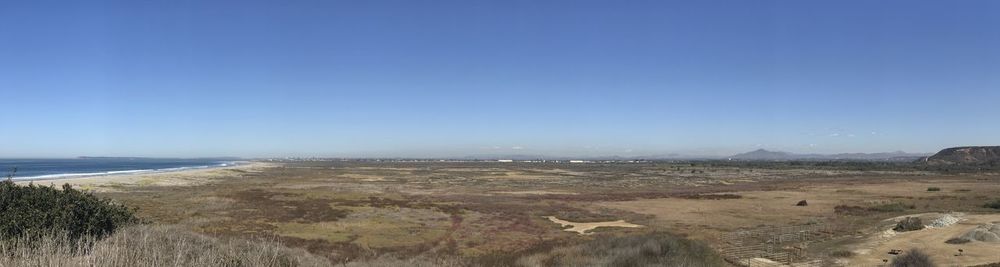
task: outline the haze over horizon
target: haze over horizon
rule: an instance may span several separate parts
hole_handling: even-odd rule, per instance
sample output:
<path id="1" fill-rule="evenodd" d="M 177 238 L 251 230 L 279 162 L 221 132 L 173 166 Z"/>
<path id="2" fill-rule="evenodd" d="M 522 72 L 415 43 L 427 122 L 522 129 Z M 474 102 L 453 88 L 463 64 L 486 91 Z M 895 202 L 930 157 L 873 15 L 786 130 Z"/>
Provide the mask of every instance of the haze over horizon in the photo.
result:
<path id="1" fill-rule="evenodd" d="M 190 157 L 223 156 L 256 157 L 452 157 L 512 154 L 559 156 L 639 156 L 669 154 L 721 157 L 760 148 L 797 153 L 907 152 L 931 153 L 950 146 L 999 145 L 1000 124 L 990 123 L 1000 115 L 1000 1 L 695 1 L 689 2 L 633 1 L 297 1 L 293 3 L 266 1 L 7 1 L 0 4 L 0 85 L 1 117 L 0 158 L 104 156 Z"/>

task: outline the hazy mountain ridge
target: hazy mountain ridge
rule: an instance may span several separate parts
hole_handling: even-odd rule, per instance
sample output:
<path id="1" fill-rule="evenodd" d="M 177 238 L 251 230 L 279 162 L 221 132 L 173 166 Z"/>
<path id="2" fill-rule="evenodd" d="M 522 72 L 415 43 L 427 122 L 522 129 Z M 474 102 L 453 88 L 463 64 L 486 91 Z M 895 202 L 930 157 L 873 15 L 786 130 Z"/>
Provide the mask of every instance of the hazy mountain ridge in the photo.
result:
<path id="1" fill-rule="evenodd" d="M 798 154 L 780 151 L 773 151 L 762 149 L 751 151 L 727 157 L 719 156 L 705 156 L 687 155 L 674 153 L 636 156 L 621 156 L 617 155 L 597 156 L 559 156 L 516 154 L 485 154 L 465 156 L 460 159 L 475 160 L 498 160 L 502 159 L 519 160 L 733 160 L 756 161 L 784 161 L 801 160 L 822 161 L 845 160 L 868 161 L 914 161 L 928 157 L 932 153 L 909 153 L 901 151 L 874 153 L 850 153 L 828 154 Z"/>
<path id="2" fill-rule="evenodd" d="M 992 164 L 1000 164 L 1000 146 L 967 146 L 963 147 L 958 147 L 946 148 L 935 154 L 925 158 L 920 160 L 933 165 L 950 165 L 954 164 L 967 165 Z"/>
<path id="3" fill-rule="evenodd" d="M 717 157 L 691 156 L 673 153 L 671 154 L 664 154 L 637 156 L 623 156 L 617 155 L 595 156 L 557 156 L 543 155 L 521 154 L 481 154 L 462 157 L 459 159 L 472 160 L 590 160 L 594 161 L 607 160 L 618 160 L 622 161 L 627 160 L 680 160 L 703 159 L 719 159 Z"/>
<path id="4" fill-rule="evenodd" d="M 851 160 L 874 161 L 910 161 L 931 155 L 924 153 L 909 153 L 901 151 L 874 153 L 850 153 L 828 154 L 797 154 L 779 151 L 771 151 L 762 149 L 734 155 L 728 158 L 734 160 L 761 161 L 776 161 L 799 160 Z"/>

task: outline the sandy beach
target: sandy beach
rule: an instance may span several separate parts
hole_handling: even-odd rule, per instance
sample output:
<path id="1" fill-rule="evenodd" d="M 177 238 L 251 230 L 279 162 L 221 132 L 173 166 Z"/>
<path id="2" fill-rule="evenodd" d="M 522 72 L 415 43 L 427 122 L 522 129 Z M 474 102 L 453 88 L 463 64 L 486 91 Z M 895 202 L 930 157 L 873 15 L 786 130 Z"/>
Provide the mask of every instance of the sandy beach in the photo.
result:
<path id="1" fill-rule="evenodd" d="M 88 190 L 96 192 L 111 192 L 118 191 L 123 187 L 158 186 L 191 186 L 204 184 L 220 178 L 229 177 L 239 173 L 258 172 L 263 168 L 273 166 L 274 164 L 262 162 L 250 162 L 243 164 L 228 166 L 211 167 L 171 171 L 127 174 L 114 174 L 39 180 L 28 180 L 16 181 L 17 184 L 24 185 L 31 183 L 44 186 L 53 185 L 57 187 L 67 183 L 79 189 Z"/>

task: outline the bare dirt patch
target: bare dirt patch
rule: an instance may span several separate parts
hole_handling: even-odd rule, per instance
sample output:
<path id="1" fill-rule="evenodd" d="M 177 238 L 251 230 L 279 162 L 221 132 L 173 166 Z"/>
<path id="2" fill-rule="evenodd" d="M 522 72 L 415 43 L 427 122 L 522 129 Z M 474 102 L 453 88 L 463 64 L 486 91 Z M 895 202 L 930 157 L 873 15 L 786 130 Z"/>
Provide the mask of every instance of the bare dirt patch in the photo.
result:
<path id="1" fill-rule="evenodd" d="M 640 225 L 629 223 L 623 220 L 600 222 L 573 222 L 560 219 L 554 216 L 544 216 L 549 220 L 560 225 L 565 228 L 564 231 L 576 232 L 581 235 L 591 234 L 591 231 L 600 227 L 616 227 L 635 228 L 644 227 Z"/>
<path id="2" fill-rule="evenodd" d="M 930 255 L 934 261 L 943 266 L 964 266 L 1000 262 L 1000 243 L 984 242 L 976 241 L 960 244 L 950 244 L 946 242 L 950 239 L 961 236 L 980 227 L 981 225 L 1000 220 L 1000 214 L 983 214 L 979 215 L 967 215 L 962 218 L 963 220 L 951 225 L 943 227 L 933 227 L 915 231 L 903 232 L 898 232 L 893 235 L 884 235 L 870 238 L 854 247 L 858 255 L 847 262 L 847 266 L 860 265 L 870 265 L 882 263 L 882 259 L 890 259 L 892 255 L 887 254 L 890 250 L 897 249 L 905 251 L 914 248 L 920 249 Z M 958 249 L 963 249 L 962 256 L 954 256 L 959 254 Z"/>

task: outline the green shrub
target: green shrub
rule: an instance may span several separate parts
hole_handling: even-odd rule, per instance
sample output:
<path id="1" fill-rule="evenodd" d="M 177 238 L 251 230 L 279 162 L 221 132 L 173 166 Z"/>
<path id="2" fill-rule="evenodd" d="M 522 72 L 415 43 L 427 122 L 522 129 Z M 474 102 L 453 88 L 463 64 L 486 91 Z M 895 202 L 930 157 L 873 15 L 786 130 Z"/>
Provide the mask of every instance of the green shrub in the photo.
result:
<path id="1" fill-rule="evenodd" d="M 971 240 L 965 238 L 957 237 L 956 238 L 952 238 L 945 241 L 945 243 L 950 244 L 963 244 L 971 242 Z"/>
<path id="2" fill-rule="evenodd" d="M 906 217 L 906 218 L 897 223 L 897 225 L 892 229 L 898 232 L 912 231 L 924 229 L 925 227 L 920 218 L 916 217 Z"/>
<path id="3" fill-rule="evenodd" d="M 124 225 L 138 222 L 133 211 L 123 205 L 74 189 L 68 184 L 64 185 L 61 190 L 52 187 L 36 186 L 32 184 L 22 187 L 8 180 L 0 183 L 0 239 L 20 238 L 50 234 L 56 232 L 66 235 L 69 239 L 74 240 L 84 237 L 102 238 L 110 234 L 120 227 Z"/>
<path id="4" fill-rule="evenodd" d="M 984 206 L 986 208 L 996 209 L 1000 209 L 1000 199 L 998 199 L 991 202 L 986 203 Z"/>
<path id="5" fill-rule="evenodd" d="M 852 257 L 856 255 L 854 252 L 847 250 L 837 250 L 830 253 L 830 256 L 840 258 L 848 258 Z"/>
<path id="6" fill-rule="evenodd" d="M 927 191 L 932 192 L 941 191 L 941 188 L 937 187 L 929 187 L 928 186 Z"/>
<path id="7" fill-rule="evenodd" d="M 890 265 L 892 267 L 932 267 L 936 266 L 927 254 L 917 249 L 913 249 L 902 255 L 898 256 L 894 258 Z"/>

